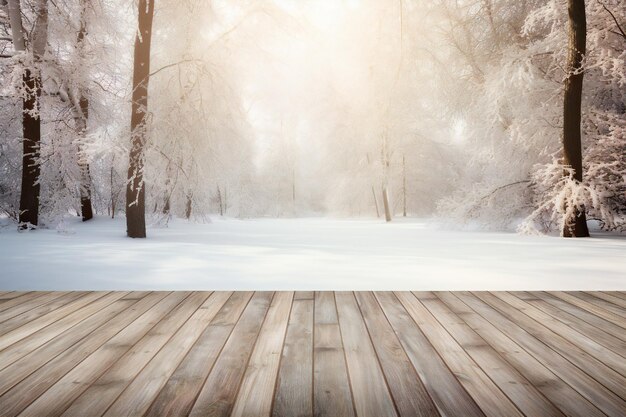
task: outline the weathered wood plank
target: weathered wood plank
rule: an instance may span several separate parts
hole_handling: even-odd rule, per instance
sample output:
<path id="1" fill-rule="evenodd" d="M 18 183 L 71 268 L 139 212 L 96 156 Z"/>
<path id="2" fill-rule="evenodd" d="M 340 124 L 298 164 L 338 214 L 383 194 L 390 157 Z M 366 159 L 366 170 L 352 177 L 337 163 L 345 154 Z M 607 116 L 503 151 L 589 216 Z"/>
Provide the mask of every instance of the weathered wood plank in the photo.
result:
<path id="1" fill-rule="evenodd" d="M 442 416 L 484 416 L 484 414 L 472 398 L 453 374 L 418 326 L 394 294 L 389 292 L 376 292 L 375 295 L 392 326 L 410 360 L 413 365 Z"/>
<path id="2" fill-rule="evenodd" d="M 48 294 L 50 297 L 40 297 L 33 301 L 41 302 L 41 304 L 35 307 L 29 304 L 27 304 L 30 308 L 16 314 L 0 323 L 0 336 L 37 319 L 75 300 L 85 293 L 71 292 L 62 293 L 58 292 Z M 10 311 L 17 312 L 16 310 L 11 309 L 2 313 L 6 313 Z"/>
<path id="3" fill-rule="evenodd" d="M 575 296 L 568 292 L 556 291 L 549 291 L 548 293 L 558 298 L 588 311 L 618 326 L 623 329 L 626 329 L 626 322 L 623 317 L 612 312 L 593 303 Z"/>
<path id="4" fill-rule="evenodd" d="M 443 301 L 449 308 L 486 341 L 509 363 L 513 366 L 553 403 L 566 414 L 572 416 L 581 415 L 579 416 L 599 417 L 605 415 L 577 391 L 565 382 L 543 364 L 484 317 L 468 305 L 451 292 L 436 292 L 437 297 Z M 483 313 L 491 307 L 483 304 Z M 477 298 L 476 303 L 482 303 Z"/>
<path id="5" fill-rule="evenodd" d="M 5 333 L 14 328 L 19 326 L 10 327 L 10 320 L 15 321 L 16 317 L 23 316 L 27 313 L 32 311 L 54 300 L 64 296 L 71 296 L 71 293 L 63 292 L 49 292 L 26 302 L 21 303 L 13 307 L 0 312 L 0 335 Z M 38 316 L 31 314 L 30 319 L 26 319 L 26 321 L 30 321 Z"/>
<path id="6" fill-rule="evenodd" d="M 440 300 L 434 296 L 426 298 L 418 297 L 422 303 L 450 334 L 476 363 L 508 397 L 517 407 L 523 413 L 528 416 L 564 416 L 564 414 L 545 397 L 520 373 L 500 356 L 498 352 L 473 330 Z"/>
<path id="7" fill-rule="evenodd" d="M 50 341 L 29 353 L 23 357 L 0 371 L 0 395 L 2 395 L 16 384 L 28 376 L 60 355 L 64 365 L 68 363 L 67 357 L 69 352 L 76 348 L 76 345 L 82 343 L 81 339 L 128 307 L 133 304 L 132 300 L 118 300 L 108 306 L 103 308 L 98 314 L 93 315 L 70 330 L 54 338 Z M 49 365 L 44 371 L 49 377 L 52 372 Z"/>
<path id="8" fill-rule="evenodd" d="M 509 317 L 530 334 L 534 336 L 550 347 L 598 381 L 622 398 L 626 398 L 626 382 L 621 375 L 555 332 L 552 331 L 541 323 L 535 320 L 512 306 L 496 295 L 489 293 L 477 293 L 476 295 L 485 302 Z"/>
<path id="9" fill-rule="evenodd" d="M 446 363 L 459 379 L 469 393 L 485 413 L 490 416 L 511 416 L 522 415 L 515 405 L 507 397 L 480 368 L 476 366 L 472 360 L 467 354 L 433 316 L 428 311 L 413 294 L 406 292 L 397 292 L 397 296 L 407 311 L 422 330 L 424 334 L 439 353 Z"/>
<path id="10" fill-rule="evenodd" d="M 93 316 L 16 362 L 11 367 L 5 368 L 13 379 L 7 378 L 7 386 L 3 384 L 3 388 L 12 386 L 25 375 L 30 375 L 0 398 L 0 404 L 7 415 L 16 414 L 41 395 L 75 366 L 101 346 L 106 341 L 115 335 L 138 317 L 164 298 L 166 294 L 153 293 L 133 305 L 132 300 L 119 300 L 101 310 L 98 314 Z M 108 320 L 103 321 L 97 320 L 101 315 L 105 320 L 119 305 L 123 306 L 132 304 L 130 307 Z M 79 335 L 83 332 L 92 332 L 83 338 Z M 34 369 L 38 370 L 31 374 Z"/>
<path id="11" fill-rule="evenodd" d="M 98 292 L 87 294 L 65 306 L 39 318 L 8 333 L 3 336 L 6 346 L 0 353 L 0 370 L 62 333 L 94 314 L 103 308 L 119 299 L 125 293 L 105 293 Z"/>
<path id="12" fill-rule="evenodd" d="M 275 295 L 264 322 L 252 353 L 231 413 L 232 417 L 270 417 L 276 380 L 293 299 L 293 292 L 280 292 Z"/>
<path id="13" fill-rule="evenodd" d="M 83 293 L 81 297 L 60 309 L 56 310 L 0 336 L 0 351 L 17 342 L 50 325 L 51 324 L 67 318 L 67 314 L 75 311 L 81 308 L 95 300 L 102 297 L 108 293 L 105 292 L 96 292 L 92 293 Z M 1 364 L 5 361 L 0 361 Z"/>
<path id="14" fill-rule="evenodd" d="M 402 293 L 378 292 L 276 292 L 157 293 L 144 291 L 86 293 L 0 292 L 0 305 L 12 304 L 0 312 L 0 415 L 4 416 L 31 415 L 185 416 L 189 415 L 286 416 L 446 416 L 521 415 L 626 416 L 626 294 L 617 292 L 516 292 L 476 293 L 424 292 Z"/>
<path id="15" fill-rule="evenodd" d="M 256 292 L 252 298 L 232 332 L 200 392 L 196 401 L 190 413 L 190 417 L 211 416 L 230 416 L 240 384 L 247 366 L 248 361 L 274 294 L 270 292 Z"/>
<path id="16" fill-rule="evenodd" d="M 548 314 L 531 304 L 521 300 L 509 293 L 501 292 L 494 292 L 493 294 L 526 315 L 540 323 L 544 326 L 595 358 L 623 376 L 626 375 L 626 359 L 600 344 L 583 333 L 576 330 Z M 623 381 L 626 385 L 626 380 Z"/>
<path id="17" fill-rule="evenodd" d="M 358 416 L 369 417 L 397 416 L 396 409 L 370 339 L 368 332 L 353 294 L 349 292 L 335 292 L 340 328 L 345 352 L 349 378 L 352 388 L 355 410 Z M 365 362 L 369 366 L 362 366 Z"/>
<path id="18" fill-rule="evenodd" d="M 60 379 L 26 408 L 20 415 L 25 416 L 59 415 L 69 407 L 73 401 L 93 383 L 104 372 L 113 364 L 165 316 L 175 307 L 188 297 L 189 293 L 173 293 L 169 295 L 110 339 Z"/>
<path id="19" fill-rule="evenodd" d="M 251 298 L 253 294 L 252 292 L 235 292 L 213 319 L 161 390 L 146 413 L 144 417 L 187 416 L 191 410 L 194 403 L 221 350 Z"/>
<path id="20" fill-rule="evenodd" d="M 600 304 L 608 308 L 621 316 L 626 317 L 626 301 L 609 293 L 597 291 L 592 292 L 586 291 L 584 292 L 576 292 L 575 295 L 578 294 L 585 297 L 585 299 L 592 297 L 604 301 L 598 301 Z"/>
<path id="21" fill-rule="evenodd" d="M 12 294 L 12 296 L 7 295 L 4 302 L 0 304 L 0 313 L 10 309 L 23 304 L 27 304 L 31 301 L 37 298 L 44 296 L 50 292 L 17 292 Z"/>
<path id="22" fill-rule="evenodd" d="M 354 408 L 339 325 L 338 320 L 334 292 L 316 292 L 314 306 L 314 381 L 313 390 L 314 416 L 321 417 L 343 416 L 348 417 L 354 416 Z"/>
<path id="23" fill-rule="evenodd" d="M 231 292 L 219 292 L 211 295 L 168 342 L 137 376 L 132 382 L 115 401 L 105 414 L 111 417 L 144 415 L 156 396 L 193 345 L 230 296 Z"/>
<path id="24" fill-rule="evenodd" d="M 294 300 L 314 300 L 315 294 L 314 296 L 315 291 L 296 291 L 294 295 Z"/>
<path id="25" fill-rule="evenodd" d="M 626 329 L 623 328 L 581 307 L 577 306 L 546 292 L 533 292 L 533 295 L 551 305 L 560 311 L 564 311 L 574 316 L 580 321 L 586 322 L 603 331 L 610 334 L 614 337 L 623 341 L 626 341 Z"/>
<path id="26" fill-rule="evenodd" d="M 313 413 L 313 334 L 314 312 L 314 300 L 307 298 L 299 298 L 294 300 L 288 325 L 276 387 L 276 391 L 272 415 L 276 417 L 312 417 Z"/>
<path id="27" fill-rule="evenodd" d="M 609 349 L 614 353 L 622 356 L 626 355 L 626 342 L 607 332 L 598 327 L 590 324 L 563 310 L 558 309 L 541 298 L 535 297 L 527 302 L 577 331 L 585 335 L 600 344 Z M 518 293 L 512 293 L 513 295 L 518 296 Z"/>
<path id="28" fill-rule="evenodd" d="M 602 291 L 606 294 L 609 294 L 619 298 L 623 300 L 626 300 L 626 292 L 622 291 Z"/>
<path id="29" fill-rule="evenodd" d="M 371 292 L 357 292 L 356 297 L 384 374 L 398 411 L 401 416 L 439 416 L 437 409 L 400 343 L 393 329 L 389 323 L 375 297 Z"/>
<path id="30" fill-rule="evenodd" d="M 522 327 L 508 314 L 504 315 L 488 303 L 476 295 L 464 292 L 457 292 L 458 296 L 468 305 L 532 355 L 540 362 L 579 392 L 593 404 L 609 415 L 621 415 L 626 409 L 626 403 L 622 399 L 592 378 L 555 351 L 547 346 L 542 340 L 536 338 Z"/>
<path id="31" fill-rule="evenodd" d="M 123 355 L 107 370 L 73 401 L 72 405 L 63 413 L 67 416 L 103 415 L 111 405 L 155 355 L 161 349 L 198 309 L 211 293 L 197 292 L 192 294 L 172 310 L 128 351 Z M 116 409 L 119 415 L 128 415 L 128 409 Z"/>

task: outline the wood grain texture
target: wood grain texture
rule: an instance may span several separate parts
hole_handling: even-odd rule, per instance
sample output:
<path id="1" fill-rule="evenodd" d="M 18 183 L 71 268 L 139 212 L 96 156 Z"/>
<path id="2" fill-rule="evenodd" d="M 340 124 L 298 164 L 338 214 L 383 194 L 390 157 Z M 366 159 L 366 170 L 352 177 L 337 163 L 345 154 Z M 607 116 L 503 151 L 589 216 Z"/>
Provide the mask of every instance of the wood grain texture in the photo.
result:
<path id="1" fill-rule="evenodd" d="M 439 414 L 432 400 L 405 352 L 402 348 L 400 342 L 386 318 L 374 295 L 370 292 L 357 292 L 356 297 L 369 332 L 387 382 L 398 411 L 400 415 L 419 416 L 435 416 Z"/>
<path id="2" fill-rule="evenodd" d="M 553 372 L 579 392 L 593 404 L 607 414 L 619 416 L 626 412 L 626 404 L 623 400 L 548 346 L 544 341 L 528 332 L 522 327 L 509 315 L 504 315 L 487 303 L 477 295 L 464 292 L 457 293 L 462 300 L 494 325 L 501 331 L 525 349 Z"/>
<path id="3" fill-rule="evenodd" d="M 253 294 L 249 292 L 235 292 L 207 327 L 160 392 L 146 413 L 146 416 L 158 417 L 165 416 L 184 416 L 188 415 L 221 350 L 251 298 Z"/>
<path id="4" fill-rule="evenodd" d="M 311 294 L 311 298 L 301 297 L 294 300 L 287 329 L 276 387 L 273 411 L 273 417 L 312 417 L 313 413 L 313 336 L 314 314 L 314 301 Z"/>
<path id="5" fill-rule="evenodd" d="M 314 416 L 319 417 L 345 416 L 350 417 L 355 415 L 349 379 L 339 325 L 334 293 L 330 292 L 316 292 L 315 296 L 314 313 L 314 379 L 313 388 Z"/>
<path id="6" fill-rule="evenodd" d="M 263 417 L 270 416 L 275 385 L 284 343 L 288 321 L 293 300 L 293 292 L 280 292 L 275 294 L 274 298 L 270 307 L 250 358 L 231 414 L 234 417 Z"/>
<path id="7" fill-rule="evenodd" d="M 234 329 L 209 375 L 190 413 L 191 417 L 210 416 L 229 416 L 234 405 L 241 381 L 246 370 L 249 358 L 268 310 L 274 294 L 270 292 L 256 292 L 251 300 Z"/>
<path id="8" fill-rule="evenodd" d="M 306 291 L 284 292 L 0 292 L 0 416 L 238 416 L 288 417 L 425 416 L 574 416 L 597 417 L 626 415 L 626 293 L 610 292 L 320 292 Z"/>
<path id="9" fill-rule="evenodd" d="M 603 413 L 574 389 L 518 344 L 511 339 L 483 316 L 479 314 L 454 294 L 447 292 L 437 292 L 436 295 L 459 317 L 473 330 L 492 346 L 504 359 L 514 367 L 534 386 L 540 391 L 554 404 L 567 415 L 603 416 Z"/>
<path id="10" fill-rule="evenodd" d="M 340 328 L 343 342 L 356 412 L 358 416 L 367 417 L 374 417 L 397 416 L 397 412 L 369 335 L 353 293 L 349 292 L 336 292 L 336 299 Z"/>
<path id="11" fill-rule="evenodd" d="M 414 295 L 408 292 L 397 292 L 397 296 L 407 311 L 422 330 L 424 334 L 439 353 L 455 375 L 460 379 L 462 384 L 487 416 L 521 416 L 522 414 L 506 395 L 500 389 L 469 356 L 463 349 L 445 329 L 428 311 Z"/>

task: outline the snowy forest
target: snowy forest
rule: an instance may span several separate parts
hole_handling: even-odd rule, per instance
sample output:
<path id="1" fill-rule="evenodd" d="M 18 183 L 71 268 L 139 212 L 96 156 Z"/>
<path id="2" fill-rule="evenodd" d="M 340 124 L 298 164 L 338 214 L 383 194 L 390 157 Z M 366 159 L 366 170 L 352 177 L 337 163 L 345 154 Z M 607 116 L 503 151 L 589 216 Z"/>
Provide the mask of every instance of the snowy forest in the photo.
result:
<path id="1" fill-rule="evenodd" d="M 18 229 L 55 228 L 72 217 L 88 221 L 95 216 L 125 218 L 128 237 L 146 237 L 146 225 L 166 225 L 174 217 L 201 223 L 212 217 L 257 218 L 293 218 L 304 217 L 375 218 L 392 223 L 403 217 L 435 218 L 455 227 L 581 237 L 589 236 L 587 221 L 606 231 L 626 232 L 626 8 L 622 0 L 139 0 L 0 0 L 0 216 Z"/>

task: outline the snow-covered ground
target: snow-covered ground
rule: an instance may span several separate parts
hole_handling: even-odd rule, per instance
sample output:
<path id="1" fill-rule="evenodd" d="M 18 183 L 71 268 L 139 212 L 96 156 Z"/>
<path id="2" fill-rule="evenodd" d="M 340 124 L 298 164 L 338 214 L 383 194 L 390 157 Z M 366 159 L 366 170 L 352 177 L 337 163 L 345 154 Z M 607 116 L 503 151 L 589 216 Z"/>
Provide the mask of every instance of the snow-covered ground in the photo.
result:
<path id="1" fill-rule="evenodd" d="M 0 290 L 201 289 L 246 289 L 269 290 L 284 289 L 349 290 L 474 290 L 581 289 L 626 290 L 626 237 L 599 233 L 588 239 L 565 239 L 504 233 L 466 232 L 440 230 L 428 221 L 401 219 L 390 224 L 375 220 L 315 219 L 257 219 L 253 220 L 215 219 L 210 224 L 199 224 L 178 220 L 170 223 L 169 227 L 148 229 L 149 239 L 133 240 L 125 237 L 124 219 L 98 218 L 88 223 L 72 222 L 66 231 L 46 230 L 18 233 L 11 224 L 0 229 Z"/>

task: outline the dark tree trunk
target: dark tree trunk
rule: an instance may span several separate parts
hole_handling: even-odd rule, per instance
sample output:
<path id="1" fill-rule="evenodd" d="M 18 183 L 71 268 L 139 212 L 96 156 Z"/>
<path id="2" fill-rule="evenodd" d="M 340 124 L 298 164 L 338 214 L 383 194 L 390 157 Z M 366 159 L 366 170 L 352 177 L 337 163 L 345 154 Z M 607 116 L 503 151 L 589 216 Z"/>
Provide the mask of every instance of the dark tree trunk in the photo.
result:
<path id="1" fill-rule="evenodd" d="M 574 179 L 581 183 L 583 179 L 581 133 L 581 102 L 583 83 L 583 58 L 586 51 L 586 20 L 584 0 L 568 0 L 569 28 L 569 50 L 567 67 L 568 75 L 565 81 L 564 96 L 563 145 L 564 165 L 571 167 L 574 172 Z M 585 211 L 577 209 L 572 217 L 565 219 L 564 227 L 562 233 L 563 237 L 588 237 L 589 233 L 586 222 Z"/>
<path id="2" fill-rule="evenodd" d="M 29 225 L 38 226 L 39 202 L 40 189 L 39 178 L 41 169 L 40 162 L 41 129 L 40 110 L 41 84 L 41 74 L 39 70 L 34 72 L 27 68 L 23 75 L 23 84 L 25 88 L 25 96 L 23 100 L 23 113 L 22 117 L 23 129 L 23 144 L 22 177 L 20 198 L 19 229 L 27 229 Z M 35 5 L 36 17 L 32 32 L 31 47 L 35 65 L 41 69 L 41 62 L 46 48 L 48 19 L 47 0 L 39 0 Z M 25 46 L 22 31 L 19 1 L 14 1 L 9 4 L 9 8 L 14 44 L 17 50 L 24 50 Z"/>
<path id="3" fill-rule="evenodd" d="M 220 189 L 218 184 L 217 189 L 217 195 L 218 199 L 220 216 L 223 216 L 224 212 L 222 196 L 221 190 Z"/>
<path id="4" fill-rule="evenodd" d="M 385 218 L 386 222 L 391 222 L 392 220 L 391 210 L 390 205 L 387 187 L 385 186 L 384 186 L 382 191 L 384 208 L 385 214 Z"/>
<path id="5" fill-rule="evenodd" d="M 128 178 L 126 194 L 126 213 L 127 235 L 132 238 L 146 238 L 145 215 L 145 188 L 143 178 L 143 172 L 145 160 L 145 146 L 147 137 L 146 130 L 146 122 L 148 99 L 148 90 L 150 70 L 150 51 L 152 24 L 154 11 L 154 0 L 139 0 L 138 7 L 138 33 L 135 40 L 131 124 L 131 147 L 129 155 L 129 161 Z"/>
<path id="6" fill-rule="evenodd" d="M 91 183 L 90 168 L 83 151 L 82 143 L 78 145 L 78 151 L 79 155 L 78 162 L 81 178 L 80 191 L 81 213 L 83 222 L 93 218 L 93 213 L 91 197 Z M 83 139 L 87 133 L 89 113 L 89 101 L 85 92 L 81 89 L 79 92 L 79 104 L 81 120 L 79 124 L 81 132 L 79 133 Z M 82 59 L 84 55 L 84 44 L 87 31 L 86 26 L 86 0 L 83 0 L 82 8 L 81 23 L 77 39 L 77 44 Z"/>
<path id="7" fill-rule="evenodd" d="M 185 215 L 186 219 L 190 219 L 192 212 L 192 194 L 189 194 L 187 197 Z"/>
<path id="8" fill-rule="evenodd" d="M 33 76 L 30 70 L 26 69 L 23 76 L 23 82 L 26 89 L 26 96 L 23 101 L 23 143 L 22 176 L 20 199 L 19 224 L 19 229 L 27 229 L 29 225 L 38 226 L 38 221 L 40 186 L 38 181 L 40 174 L 40 151 L 41 127 L 39 113 L 39 102 L 41 94 L 41 80 L 39 76 Z"/>

